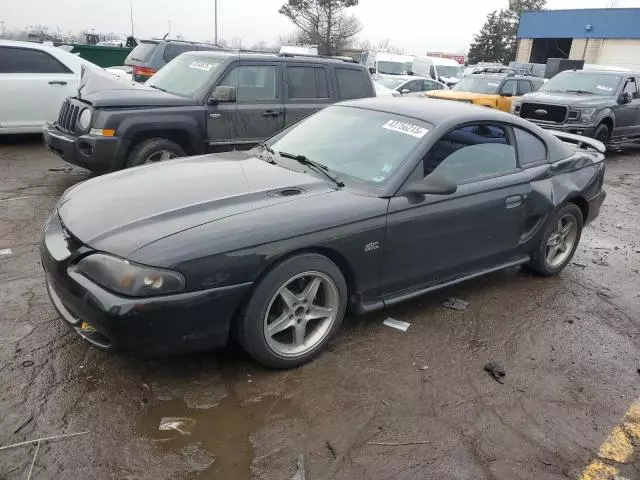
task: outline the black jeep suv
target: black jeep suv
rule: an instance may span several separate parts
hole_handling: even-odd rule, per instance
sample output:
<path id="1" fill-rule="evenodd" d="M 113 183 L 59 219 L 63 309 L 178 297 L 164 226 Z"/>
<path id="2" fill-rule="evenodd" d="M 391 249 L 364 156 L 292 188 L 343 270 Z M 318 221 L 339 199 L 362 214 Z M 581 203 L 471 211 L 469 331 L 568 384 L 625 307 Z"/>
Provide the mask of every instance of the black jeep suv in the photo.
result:
<path id="1" fill-rule="evenodd" d="M 542 127 L 592 137 L 606 144 L 611 145 L 635 142 L 640 140 L 640 92 L 638 88 L 640 74 L 616 71 L 572 71 L 561 72 L 546 83 L 537 92 L 527 94 L 512 105 L 512 112 L 537 124 Z"/>
<path id="2" fill-rule="evenodd" d="M 67 161 L 98 173 L 102 173 L 171 158 L 237 148 L 249 148 L 322 107 L 341 100 L 376 96 L 370 73 L 361 65 L 331 58 L 210 51 L 182 53 L 142 85 L 125 83 L 103 74 L 83 72 L 77 96 L 66 100 L 55 123 L 45 125 L 44 136 L 45 144 Z"/>

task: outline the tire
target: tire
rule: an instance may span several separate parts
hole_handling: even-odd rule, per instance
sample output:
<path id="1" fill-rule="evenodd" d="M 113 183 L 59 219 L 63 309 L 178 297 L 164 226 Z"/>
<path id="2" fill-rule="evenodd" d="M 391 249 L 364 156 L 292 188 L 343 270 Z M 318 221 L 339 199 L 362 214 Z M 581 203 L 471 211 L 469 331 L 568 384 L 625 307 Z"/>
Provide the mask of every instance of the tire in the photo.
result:
<path id="1" fill-rule="evenodd" d="M 595 139 L 601 142 L 606 145 L 609 139 L 610 134 L 608 126 L 606 124 L 602 123 L 602 124 L 598 125 L 594 133 L 594 139 Z"/>
<path id="2" fill-rule="evenodd" d="M 247 353 L 260 363 L 268 367 L 280 369 L 293 368 L 311 360 L 319 354 L 339 329 L 345 315 L 347 300 L 347 289 L 345 279 L 339 268 L 331 261 L 322 255 L 310 253 L 293 256 L 284 260 L 273 268 L 261 279 L 242 310 L 234 326 L 235 337 Z M 311 290 L 305 301 L 302 296 L 306 290 Z M 293 296 L 283 291 L 284 286 Z M 312 290 L 317 283 L 316 294 Z"/>
<path id="3" fill-rule="evenodd" d="M 165 160 L 173 158 L 182 157 L 186 155 L 182 147 L 176 143 L 166 139 L 160 138 L 152 138 L 141 142 L 135 146 L 128 156 L 126 162 L 126 167 L 133 167 Z"/>
<path id="4" fill-rule="evenodd" d="M 552 276 L 561 272 L 571 260 L 580 241 L 583 225 L 583 217 L 580 208 L 572 203 L 566 203 L 560 207 L 551 215 L 544 228 L 538 244 L 531 253 L 531 258 L 529 266 L 534 272 L 544 276 Z M 557 235 L 562 221 L 563 229 L 568 228 L 569 223 L 572 222 L 572 226 L 564 240 Z M 556 257 L 552 256 L 552 249 L 559 246 Z M 563 245 L 566 250 L 561 250 Z"/>

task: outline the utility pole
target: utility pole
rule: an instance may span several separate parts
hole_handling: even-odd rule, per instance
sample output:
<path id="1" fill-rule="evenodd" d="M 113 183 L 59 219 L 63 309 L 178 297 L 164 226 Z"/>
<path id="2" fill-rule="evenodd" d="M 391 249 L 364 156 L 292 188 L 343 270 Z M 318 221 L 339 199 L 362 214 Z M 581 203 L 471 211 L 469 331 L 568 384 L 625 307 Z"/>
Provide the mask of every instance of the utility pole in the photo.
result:
<path id="1" fill-rule="evenodd" d="M 218 43 L 218 6 L 217 8 L 218 1 L 214 0 L 214 13 L 215 17 L 214 38 L 214 44 L 217 45 Z"/>
<path id="2" fill-rule="evenodd" d="M 5 36 L 5 21 L 0 21 L 1 30 L 0 31 L 3 37 Z"/>
<path id="3" fill-rule="evenodd" d="M 130 0 L 130 14 L 131 32 L 131 37 L 134 37 L 134 31 L 133 12 L 133 0 Z"/>
<path id="4" fill-rule="evenodd" d="M 167 35 L 170 40 L 171 37 L 171 20 L 168 20 L 168 35 Z"/>

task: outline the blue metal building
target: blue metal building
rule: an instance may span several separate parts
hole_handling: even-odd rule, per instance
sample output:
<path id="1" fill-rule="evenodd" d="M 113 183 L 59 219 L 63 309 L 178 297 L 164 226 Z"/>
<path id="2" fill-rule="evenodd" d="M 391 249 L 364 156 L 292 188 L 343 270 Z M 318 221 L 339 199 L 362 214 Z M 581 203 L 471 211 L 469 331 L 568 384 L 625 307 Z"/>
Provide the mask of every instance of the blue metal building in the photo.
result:
<path id="1" fill-rule="evenodd" d="M 548 58 L 565 58 L 583 60 L 588 64 L 625 68 L 632 70 L 640 70 L 640 8 L 612 8 L 602 9 L 550 10 L 534 12 L 526 12 L 521 15 L 518 33 L 518 44 L 517 61 L 539 63 L 546 63 Z"/>

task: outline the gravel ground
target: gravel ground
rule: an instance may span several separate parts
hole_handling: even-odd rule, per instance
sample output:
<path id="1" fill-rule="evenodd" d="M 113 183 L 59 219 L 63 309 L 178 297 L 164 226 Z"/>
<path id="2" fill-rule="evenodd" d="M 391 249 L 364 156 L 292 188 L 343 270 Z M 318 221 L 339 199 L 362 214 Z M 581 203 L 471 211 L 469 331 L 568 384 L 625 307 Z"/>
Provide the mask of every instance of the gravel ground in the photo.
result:
<path id="1" fill-rule="evenodd" d="M 103 353 L 83 343 L 60 321 L 47 298 L 37 245 L 42 224 L 64 189 L 89 177 L 86 171 L 68 165 L 45 150 L 39 137 L 1 138 L 0 144 L 0 446 L 69 433 L 88 433 L 0 451 L 0 479 L 133 479 L 291 479 L 299 456 L 304 455 L 306 480 L 346 479 L 592 479 L 580 474 L 598 454 L 599 448 L 639 395 L 640 273 L 640 154 L 634 149 L 609 155 L 606 182 L 608 196 L 599 218 L 587 228 L 572 265 L 556 278 L 539 278 L 514 268 L 368 315 L 348 318 L 329 350 L 312 363 L 291 372 L 263 370 L 234 346 L 215 352 L 155 359 L 142 359 Z M 189 417 L 196 421 L 191 435 L 157 429 L 163 417 Z M 487 361 L 499 361 L 507 372 L 502 385 L 482 371 Z M 621 478 L 640 478 L 640 463 L 635 457 L 619 467 Z M 470 302 L 464 312 L 444 308 L 440 302 L 450 296 Z M 412 323 L 406 334 L 382 325 L 388 316 Z"/>

